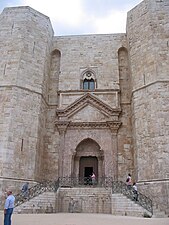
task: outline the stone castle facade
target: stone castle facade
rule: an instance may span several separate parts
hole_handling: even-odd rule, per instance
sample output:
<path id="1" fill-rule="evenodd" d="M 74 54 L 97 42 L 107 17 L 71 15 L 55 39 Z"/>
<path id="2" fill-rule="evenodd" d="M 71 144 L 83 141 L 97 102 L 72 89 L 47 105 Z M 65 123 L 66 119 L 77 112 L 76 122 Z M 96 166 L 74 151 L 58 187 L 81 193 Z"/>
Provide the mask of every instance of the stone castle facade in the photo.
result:
<path id="1" fill-rule="evenodd" d="M 97 177 L 111 177 L 115 180 L 125 180 L 128 173 L 132 174 L 133 180 L 137 181 L 140 190 L 167 210 L 169 199 L 169 53 L 169 0 L 145 0 L 128 12 L 126 33 L 120 34 L 85 35 L 73 36 L 55 36 L 49 18 L 29 7 L 21 7 L 5 8 L 0 16 L 0 47 L 1 51 L 0 70 L 0 193 L 2 197 L 6 188 L 11 187 L 17 191 L 26 180 L 32 185 L 41 180 L 56 180 L 60 177 L 80 177 L 89 176 L 93 170 Z"/>

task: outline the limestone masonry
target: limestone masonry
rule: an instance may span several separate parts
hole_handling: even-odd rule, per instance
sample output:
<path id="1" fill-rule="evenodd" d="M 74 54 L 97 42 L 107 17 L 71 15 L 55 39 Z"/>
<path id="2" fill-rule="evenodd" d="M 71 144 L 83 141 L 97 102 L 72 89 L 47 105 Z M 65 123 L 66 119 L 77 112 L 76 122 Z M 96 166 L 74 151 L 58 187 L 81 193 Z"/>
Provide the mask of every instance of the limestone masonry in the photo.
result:
<path id="1" fill-rule="evenodd" d="M 53 29 L 49 18 L 32 8 L 23 6 L 19 7 L 5 8 L 0 16 L 0 156 L 0 196 L 3 203 L 5 189 L 11 187 L 16 194 L 24 182 L 28 181 L 31 186 L 42 180 L 56 180 L 60 177 L 89 177 L 94 170 L 96 177 L 111 177 L 115 180 L 125 180 L 128 173 L 132 173 L 132 179 L 138 183 L 139 190 L 151 198 L 165 210 L 169 209 L 169 0 L 145 0 L 128 12 L 126 34 L 112 34 L 65 36 L 54 36 Z"/>

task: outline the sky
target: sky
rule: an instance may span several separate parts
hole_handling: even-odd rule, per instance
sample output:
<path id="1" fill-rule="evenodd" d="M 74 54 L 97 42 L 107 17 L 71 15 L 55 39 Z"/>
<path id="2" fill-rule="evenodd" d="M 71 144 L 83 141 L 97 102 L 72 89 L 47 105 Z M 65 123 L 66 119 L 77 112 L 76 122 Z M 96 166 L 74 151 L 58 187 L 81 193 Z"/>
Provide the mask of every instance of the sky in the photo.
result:
<path id="1" fill-rule="evenodd" d="M 50 19 L 56 36 L 65 35 L 71 35 L 94 34 L 99 34 L 122 33 L 126 33 L 126 22 L 127 12 L 133 8 L 143 0 L 0 0 L 0 14 L 5 7 L 29 6 L 38 11 L 49 17 Z"/>

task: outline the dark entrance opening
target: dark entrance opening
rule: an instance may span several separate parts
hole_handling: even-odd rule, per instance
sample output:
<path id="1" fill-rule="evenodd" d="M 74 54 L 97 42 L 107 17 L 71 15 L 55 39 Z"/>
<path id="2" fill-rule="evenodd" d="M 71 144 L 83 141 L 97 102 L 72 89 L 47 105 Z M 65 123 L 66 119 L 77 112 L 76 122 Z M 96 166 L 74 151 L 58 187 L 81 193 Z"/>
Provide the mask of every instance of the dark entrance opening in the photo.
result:
<path id="1" fill-rule="evenodd" d="M 90 177 L 91 176 L 93 171 L 93 167 L 85 167 L 84 173 L 84 177 Z"/>
<path id="2" fill-rule="evenodd" d="M 90 185 L 92 184 L 91 176 L 93 171 L 93 167 L 84 167 L 84 184 L 87 185 L 87 184 Z"/>
<path id="3" fill-rule="evenodd" d="M 79 169 L 79 177 L 80 181 L 84 184 L 91 184 L 92 182 L 91 178 L 92 172 L 94 172 L 96 176 L 96 180 L 98 176 L 98 161 L 97 157 L 93 156 L 82 156 L 81 158 L 80 156 Z"/>

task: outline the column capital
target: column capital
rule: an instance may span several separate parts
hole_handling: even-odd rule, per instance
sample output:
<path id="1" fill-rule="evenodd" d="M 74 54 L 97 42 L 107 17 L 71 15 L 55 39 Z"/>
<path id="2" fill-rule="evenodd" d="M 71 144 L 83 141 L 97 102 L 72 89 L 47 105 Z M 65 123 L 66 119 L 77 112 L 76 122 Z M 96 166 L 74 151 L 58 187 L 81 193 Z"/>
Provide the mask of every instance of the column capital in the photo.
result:
<path id="1" fill-rule="evenodd" d="M 70 121 L 55 121 L 55 125 L 57 128 L 59 132 L 59 134 L 65 134 L 68 126 L 69 126 Z"/>
<path id="2" fill-rule="evenodd" d="M 111 131 L 113 135 L 117 135 L 118 130 L 121 124 L 121 122 L 119 121 L 108 121 L 106 122 Z"/>

